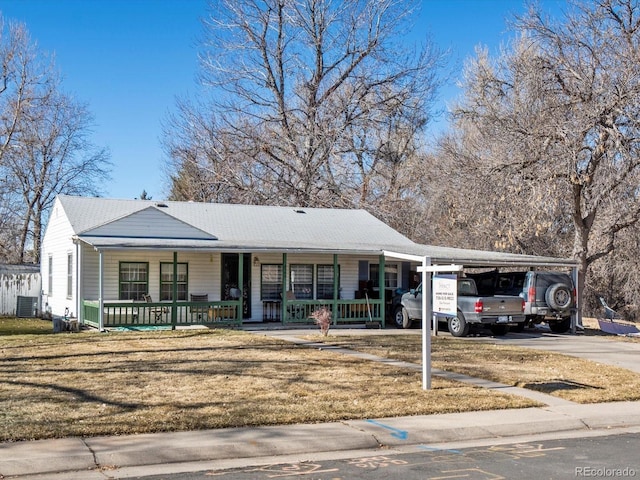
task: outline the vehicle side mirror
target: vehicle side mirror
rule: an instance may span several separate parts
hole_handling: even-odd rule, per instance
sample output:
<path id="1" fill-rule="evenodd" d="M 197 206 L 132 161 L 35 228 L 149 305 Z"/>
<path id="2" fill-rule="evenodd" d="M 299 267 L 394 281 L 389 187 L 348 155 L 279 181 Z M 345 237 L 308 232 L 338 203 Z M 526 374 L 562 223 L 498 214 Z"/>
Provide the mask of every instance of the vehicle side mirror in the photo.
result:
<path id="1" fill-rule="evenodd" d="M 417 296 L 417 292 L 416 289 L 410 289 L 410 291 L 409 291 L 411 295 L 416 296 Z"/>

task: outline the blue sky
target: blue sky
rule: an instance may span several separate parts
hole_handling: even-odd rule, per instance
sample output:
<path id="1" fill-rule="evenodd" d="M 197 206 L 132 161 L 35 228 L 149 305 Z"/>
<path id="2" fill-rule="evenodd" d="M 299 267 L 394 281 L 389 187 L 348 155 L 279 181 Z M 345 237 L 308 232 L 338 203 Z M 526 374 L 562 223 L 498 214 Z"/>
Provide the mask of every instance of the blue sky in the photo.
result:
<path id="1" fill-rule="evenodd" d="M 88 106 L 94 117 L 92 143 L 110 150 L 113 166 L 112 181 L 103 187 L 105 196 L 116 198 L 136 198 L 144 190 L 155 199 L 164 199 L 168 191 L 162 171 L 164 153 L 160 145 L 161 123 L 174 108 L 176 97 L 196 93 L 197 43 L 202 33 L 201 19 L 207 12 L 207 0 L 0 0 L 0 11 L 5 21 L 23 21 L 40 49 L 54 54 L 57 67 L 63 78 L 63 89 Z M 514 12 L 522 13 L 524 3 L 519 0 L 423 0 L 420 17 L 416 19 L 413 34 L 407 41 L 422 40 L 427 34 L 440 48 L 449 50 L 449 67 L 458 75 L 465 58 L 472 54 L 477 44 L 487 45 L 492 50 L 508 38 L 505 20 Z M 443 104 L 458 92 L 451 86 L 442 90 L 441 97 Z M 564 5 L 564 0 L 544 0 L 543 5 L 556 9 Z"/>

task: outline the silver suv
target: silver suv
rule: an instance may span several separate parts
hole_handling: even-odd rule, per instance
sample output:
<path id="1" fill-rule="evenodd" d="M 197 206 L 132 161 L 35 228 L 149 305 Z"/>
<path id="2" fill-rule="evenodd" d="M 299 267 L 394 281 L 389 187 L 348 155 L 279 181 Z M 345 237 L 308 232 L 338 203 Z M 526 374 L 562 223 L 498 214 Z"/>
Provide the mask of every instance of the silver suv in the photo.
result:
<path id="1" fill-rule="evenodd" d="M 561 272 L 529 271 L 526 275 L 521 296 L 525 301 L 525 307 L 526 323 L 540 323 L 545 320 L 553 333 L 565 333 L 571 328 L 571 315 L 576 312 L 575 291 L 574 284 L 569 274 Z"/>

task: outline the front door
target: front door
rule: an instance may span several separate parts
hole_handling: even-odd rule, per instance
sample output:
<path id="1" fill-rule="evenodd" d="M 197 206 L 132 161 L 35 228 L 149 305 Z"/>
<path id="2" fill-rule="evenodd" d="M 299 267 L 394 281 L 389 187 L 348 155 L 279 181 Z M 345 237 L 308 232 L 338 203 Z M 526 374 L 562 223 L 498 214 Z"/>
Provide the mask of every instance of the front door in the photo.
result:
<path id="1" fill-rule="evenodd" d="M 251 272 L 251 253 L 243 253 L 243 270 L 242 274 L 243 282 L 242 286 L 239 285 L 240 281 L 239 268 L 239 254 L 234 254 L 222 253 L 222 279 L 221 284 L 222 288 L 221 297 L 222 300 L 237 300 L 242 294 L 243 302 L 243 313 L 242 318 L 245 319 L 251 318 L 251 290 L 250 286 Z"/>

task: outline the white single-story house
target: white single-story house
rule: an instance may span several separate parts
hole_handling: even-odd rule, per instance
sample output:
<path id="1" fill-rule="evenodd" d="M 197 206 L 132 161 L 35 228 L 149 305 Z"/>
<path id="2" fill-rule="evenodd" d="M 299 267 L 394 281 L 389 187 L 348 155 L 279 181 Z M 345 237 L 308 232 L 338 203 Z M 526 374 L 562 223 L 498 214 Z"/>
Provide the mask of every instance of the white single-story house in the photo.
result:
<path id="1" fill-rule="evenodd" d="M 94 198 L 60 195 L 55 201 L 42 243 L 41 262 L 43 305 L 56 316 L 68 315 L 79 318 L 79 322 L 101 328 L 136 325 L 240 324 L 244 322 L 308 322 L 312 312 L 322 306 L 330 307 L 335 322 L 385 322 L 385 302 L 396 288 L 410 288 L 415 280 L 417 265 L 456 263 L 473 266 L 576 266 L 572 260 L 427 246 L 415 243 L 364 210 L 309 208 Z"/>

